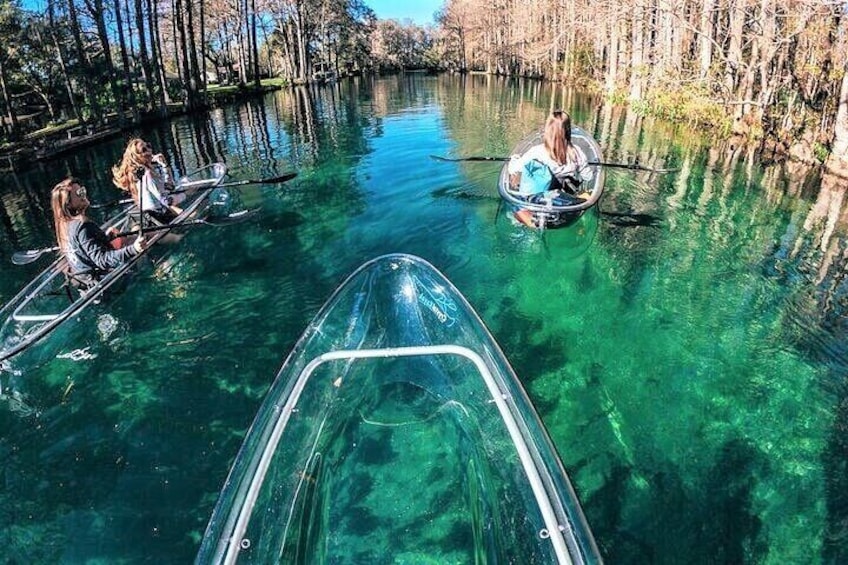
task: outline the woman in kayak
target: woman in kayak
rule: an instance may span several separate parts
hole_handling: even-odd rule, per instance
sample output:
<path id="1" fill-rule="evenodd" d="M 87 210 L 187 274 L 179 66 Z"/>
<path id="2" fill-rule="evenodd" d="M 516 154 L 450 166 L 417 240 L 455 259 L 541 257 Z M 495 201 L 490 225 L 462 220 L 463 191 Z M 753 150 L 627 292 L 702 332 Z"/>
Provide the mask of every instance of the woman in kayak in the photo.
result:
<path id="1" fill-rule="evenodd" d="M 110 270 L 116 268 L 137 255 L 147 246 L 144 237 L 136 238 L 132 243 L 116 249 L 113 245 L 112 236 L 118 231 L 110 228 L 110 234 L 105 233 L 99 226 L 87 218 L 86 212 L 89 207 L 86 188 L 74 177 L 69 177 L 59 183 L 52 189 L 51 202 L 57 241 L 68 262 L 72 280 L 86 287 L 92 285 Z"/>
<path id="2" fill-rule="evenodd" d="M 554 206 L 572 204 L 574 195 L 580 198 L 589 197 L 580 190 L 581 183 L 593 179 L 593 172 L 583 151 L 571 141 L 571 118 L 567 112 L 556 110 L 547 117 L 543 135 L 543 143 L 533 146 L 522 155 L 512 155 L 507 169 L 510 176 L 510 187 L 531 202 L 537 202 L 541 195 Z M 529 210 L 523 209 L 515 213 L 517 220 L 528 225 L 532 224 L 532 214 Z"/>
<path id="3" fill-rule="evenodd" d="M 117 187 L 129 193 L 143 212 L 160 224 L 166 224 L 182 212 L 180 205 L 185 199 L 185 193 L 172 193 L 174 186 L 168 165 L 162 154 L 153 154 L 152 145 L 140 138 L 133 138 L 128 144 L 121 162 L 112 168 L 113 182 Z"/>
<path id="4" fill-rule="evenodd" d="M 521 183 L 521 176 L 527 164 L 533 161 L 539 162 L 548 168 L 553 178 L 551 185 L 544 190 L 563 190 L 573 194 L 578 192 L 580 184 L 593 178 L 593 171 L 589 166 L 585 153 L 571 141 L 571 118 L 567 112 L 556 110 L 547 118 L 543 135 L 543 143 L 532 147 L 522 155 L 513 155 L 508 166 L 512 186 L 518 188 Z"/>

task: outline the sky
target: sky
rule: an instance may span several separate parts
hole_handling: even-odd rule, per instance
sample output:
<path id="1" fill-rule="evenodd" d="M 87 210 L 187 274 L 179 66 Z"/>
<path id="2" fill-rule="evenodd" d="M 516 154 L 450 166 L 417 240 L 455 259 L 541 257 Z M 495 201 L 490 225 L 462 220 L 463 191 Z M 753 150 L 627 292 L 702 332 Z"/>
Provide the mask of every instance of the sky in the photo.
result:
<path id="1" fill-rule="evenodd" d="M 443 6 L 445 0 L 365 0 L 365 4 L 372 8 L 379 19 L 395 19 L 399 20 L 410 19 L 417 25 L 433 24 L 433 14 Z M 26 9 L 35 10 L 43 10 L 46 5 L 46 0 L 23 0 L 22 4 Z"/>
<path id="2" fill-rule="evenodd" d="M 402 20 L 407 18 L 419 25 L 424 25 L 433 23 L 433 14 L 441 8 L 445 0 L 365 0 L 365 4 L 372 8 L 379 19 L 393 19 Z"/>

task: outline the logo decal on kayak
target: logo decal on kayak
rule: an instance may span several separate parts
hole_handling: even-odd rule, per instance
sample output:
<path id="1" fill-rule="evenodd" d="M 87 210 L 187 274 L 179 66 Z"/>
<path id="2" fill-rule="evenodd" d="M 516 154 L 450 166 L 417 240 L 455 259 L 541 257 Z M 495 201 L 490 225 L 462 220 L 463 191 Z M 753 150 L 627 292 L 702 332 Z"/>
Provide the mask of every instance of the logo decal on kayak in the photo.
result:
<path id="1" fill-rule="evenodd" d="M 420 292 L 418 292 L 418 300 L 425 308 L 433 313 L 441 323 L 445 324 L 449 327 L 453 325 L 456 321 L 455 315 L 457 311 L 457 307 L 454 301 L 443 293 L 440 288 L 432 289 L 425 285 L 416 277 L 415 282 Z"/>

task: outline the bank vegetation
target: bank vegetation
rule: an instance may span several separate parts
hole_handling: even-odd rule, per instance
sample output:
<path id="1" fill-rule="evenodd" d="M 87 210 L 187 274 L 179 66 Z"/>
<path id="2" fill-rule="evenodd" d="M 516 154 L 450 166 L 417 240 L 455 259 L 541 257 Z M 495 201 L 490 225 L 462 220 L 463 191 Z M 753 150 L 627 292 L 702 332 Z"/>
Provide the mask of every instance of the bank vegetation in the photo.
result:
<path id="1" fill-rule="evenodd" d="M 597 90 L 610 99 L 629 104 L 642 113 L 690 123 L 755 144 L 775 155 L 788 154 L 812 164 L 830 159 L 831 168 L 845 167 L 848 153 L 848 28 L 845 2 L 825 0 L 446 0 L 433 26 L 421 27 L 409 21 L 379 20 L 363 0 L 42 0 L 43 11 L 26 10 L 18 0 L 0 0 L 0 39 L 7 48 L 0 53 L 0 81 L 3 140 L 14 142 L 52 124 L 84 124 L 90 129 L 138 123 L 149 116 L 166 116 L 174 107 L 189 111 L 207 106 L 227 85 L 243 90 L 258 89 L 263 79 L 277 78 L 284 84 L 333 81 L 348 75 L 415 69 L 455 72 L 478 72 L 565 82 Z"/>
<path id="2" fill-rule="evenodd" d="M 757 142 L 776 152 L 789 152 L 808 162 L 845 158 L 848 139 L 846 108 L 848 49 L 846 2 L 824 0 L 490 0 L 448 0 L 438 18 L 446 63 L 457 70 L 475 70 L 506 75 L 528 76 L 584 84 L 601 90 L 608 97 L 630 103 L 644 113 L 693 122 L 704 127 Z"/>

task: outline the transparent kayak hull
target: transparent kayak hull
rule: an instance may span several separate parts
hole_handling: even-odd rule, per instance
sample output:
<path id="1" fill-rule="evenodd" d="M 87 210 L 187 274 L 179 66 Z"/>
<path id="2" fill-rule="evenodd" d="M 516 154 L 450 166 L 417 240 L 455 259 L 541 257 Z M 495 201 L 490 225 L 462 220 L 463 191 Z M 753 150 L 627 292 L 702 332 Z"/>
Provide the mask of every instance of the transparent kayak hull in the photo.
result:
<path id="1" fill-rule="evenodd" d="M 526 209 L 532 213 L 534 224 L 541 228 L 554 228 L 570 225 L 587 210 L 597 204 L 603 193 L 605 180 L 605 173 L 603 167 L 594 167 L 593 178 L 584 182 L 580 189 L 590 195 L 584 199 L 575 198 L 573 203 L 566 205 L 556 205 L 551 202 L 533 203 L 527 202 L 525 198 L 510 189 L 508 162 L 502 166 L 498 182 L 498 189 L 501 197 L 512 211 Z M 572 127 L 572 143 L 583 151 L 589 162 L 603 162 L 601 147 L 594 138 L 582 128 Z M 543 131 L 537 131 L 519 142 L 513 149 L 511 155 L 522 155 L 533 146 L 543 143 Z"/>
<path id="2" fill-rule="evenodd" d="M 565 472 L 538 417 L 502 352 L 469 304 L 445 277 L 423 260 L 408 255 L 388 255 L 364 264 L 339 287 L 304 333 L 279 372 L 241 448 L 211 518 L 197 558 L 197 563 L 292 563 L 447 562 L 564 563 L 600 562 L 597 549 Z"/>
<path id="3" fill-rule="evenodd" d="M 118 283 L 153 245 L 165 236 L 171 230 L 160 230 L 146 235 L 148 245 L 145 251 L 110 272 L 100 280 L 96 286 L 83 295 L 67 287 L 65 273 L 68 267 L 66 259 L 57 252 L 57 258 L 0 310 L 0 362 L 12 357 L 38 342 L 67 320 L 76 315 L 89 305 L 98 301 L 106 291 Z M 192 189 L 182 206 L 183 212 L 170 223 L 174 228 L 203 211 L 207 205 L 211 189 L 221 184 L 227 173 L 226 164 L 214 162 L 181 179 L 178 188 Z M 102 225 L 103 230 L 114 227 L 121 231 L 127 229 L 131 207 L 127 207 Z"/>

